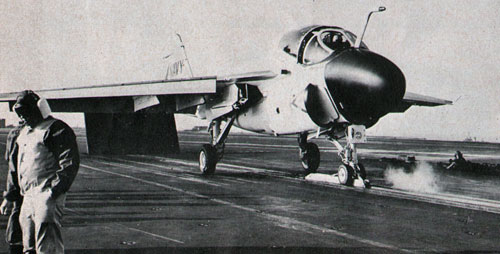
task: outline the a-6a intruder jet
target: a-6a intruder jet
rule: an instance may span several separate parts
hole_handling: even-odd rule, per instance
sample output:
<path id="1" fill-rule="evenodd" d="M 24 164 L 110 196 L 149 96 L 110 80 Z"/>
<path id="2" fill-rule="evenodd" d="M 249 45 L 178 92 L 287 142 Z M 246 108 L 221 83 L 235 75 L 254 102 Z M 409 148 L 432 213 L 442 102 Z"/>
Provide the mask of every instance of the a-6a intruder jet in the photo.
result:
<path id="1" fill-rule="evenodd" d="M 212 174 L 223 154 L 225 141 L 232 125 L 253 132 L 274 135 L 298 135 L 298 143 L 302 165 L 307 173 L 315 172 L 320 164 L 320 153 L 317 145 L 308 141 L 314 138 L 325 137 L 337 147 L 343 164 L 339 166 L 337 176 L 340 183 L 346 185 L 369 186 L 364 167 L 357 159 L 356 143 L 366 142 L 365 129 L 374 125 L 380 118 L 389 113 L 406 111 L 411 105 L 426 106 L 436 106 L 452 103 L 448 101 L 406 92 L 405 76 L 398 67 L 388 59 L 371 51 L 362 41 L 363 34 L 359 37 L 344 29 L 333 26 L 311 26 L 286 33 L 280 41 L 281 66 L 278 70 L 248 73 L 226 77 L 198 77 L 178 78 L 191 71 L 184 52 L 184 58 L 173 62 L 169 67 L 166 79 L 160 80 L 75 88 L 56 89 L 35 91 L 47 100 L 53 110 L 59 112 L 82 112 L 86 114 L 104 114 L 153 112 L 180 113 L 194 113 L 198 117 L 209 121 L 210 143 L 203 145 L 199 153 L 199 168 L 203 174 Z M 0 101 L 9 101 L 12 106 L 16 93 L 0 94 Z M 86 120 L 87 133 L 110 131 L 100 129 Z M 347 144 L 343 147 L 338 139 L 346 137 Z M 385 7 L 380 7 L 378 11 L 384 11 Z M 368 17 L 365 29 L 370 17 L 372 11 Z M 183 50 L 182 40 L 180 45 Z"/>

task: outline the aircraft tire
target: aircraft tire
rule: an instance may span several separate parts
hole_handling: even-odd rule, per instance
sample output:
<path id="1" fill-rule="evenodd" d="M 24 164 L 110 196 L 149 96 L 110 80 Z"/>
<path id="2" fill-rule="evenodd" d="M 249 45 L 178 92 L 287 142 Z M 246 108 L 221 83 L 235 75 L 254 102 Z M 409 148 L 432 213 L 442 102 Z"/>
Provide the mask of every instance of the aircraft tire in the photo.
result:
<path id="1" fill-rule="evenodd" d="M 305 153 L 301 158 L 302 165 L 306 173 L 315 173 L 320 163 L 320 152 L 318 146 L 314 143 L 307 143 L 305 146 Z"/>
<path id="2" fill-rule="evenodd" d="M 218 158 L 216 150 L 213 146 L 208 144 L 204 144 L 200 150 L 199 155 L 199 166 L 200 170 L 203 175 L 209 175 L 214 173 L 216 168 L 217 158 Z"/>
<path id="3" fill-rule="evenodd" d="M 354 169 L 351 167 L 343 164 L 339 166 L 338 170 L 338 174 L 339 183 L 343 185 L 350 186 L 352 186 L 354 181 L 353 174 L 354 176 Z"/>

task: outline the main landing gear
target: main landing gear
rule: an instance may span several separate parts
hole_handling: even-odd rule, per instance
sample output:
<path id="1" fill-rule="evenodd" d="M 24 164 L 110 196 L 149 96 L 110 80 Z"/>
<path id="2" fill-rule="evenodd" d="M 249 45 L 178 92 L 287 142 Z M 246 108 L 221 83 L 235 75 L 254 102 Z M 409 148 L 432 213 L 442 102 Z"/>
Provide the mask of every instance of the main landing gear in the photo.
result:
<path id="1" fill-rule="evenodd" d="M 236 117 L 236 114 L 233 114 L 227 121 L 224 127 L 221 132 L 221 119 L 216 119 L 212 121 L 209 127 L 209 130 L 211 138 L 211 144 L 204 144 L 200 150 L 199 155 L 199 166 L 200 170 L 203 175 L 209 175 L 215 172 L 217 162 L 222 159 L 224 151 L 225 141 L 229 133 L 229 131 Z"/>
<path id="2" fill-rule="evenodd" d="M 343 164 L 339 166 L 338 171 L 339 172 L 333 176 L 337 176 L 339 183 L 344 185 L 351 186 L 359 187 L 370 188 L 370 183 L 368 179 L 366 179 L 366 172 L 365 168 L 362 164 L 358 162 L 356 144 L 366 142 L 365 130 L 365 126 L 357 125 L 352 125 L 348 127 L 348 133 L 346 137 L 347 142 L 345 146 L 341 145 L 337 137 L 330 136 L 328 139 L 331 142 L 336 146 L 339 151 L 338 153 L 341 159 Z"/>
<path id="3" fill-rule="evenodd" d="M 320 163 L 320 152 L 318 147 L 316 144 L 307 142 L 307 133 L 301 133 L 298 138 L 299 146 L 299 154 L 302 165 L 304 169 L 307 174 L 311 173 L 315 173 Z"/>
<path id="4" fill-rule="evenodd" d="M 215 172 L 217 162 L 221 160 L 223 156 L 225 143 L 227 137 L 236 117 L 238 113 L 241 109 L 248 99 L 242 96 L 237 102 L 232 105 L 232 111 L 229 113 L 212 120 L 209 126 L 209 131 L 211 138 L 211 143 L 203 145 L 199 152 L 199 169 L 203 175 L 209 175 Z M 221 130 L 221 124 L 224 120 L 226 122 L 223 128 Z"/>

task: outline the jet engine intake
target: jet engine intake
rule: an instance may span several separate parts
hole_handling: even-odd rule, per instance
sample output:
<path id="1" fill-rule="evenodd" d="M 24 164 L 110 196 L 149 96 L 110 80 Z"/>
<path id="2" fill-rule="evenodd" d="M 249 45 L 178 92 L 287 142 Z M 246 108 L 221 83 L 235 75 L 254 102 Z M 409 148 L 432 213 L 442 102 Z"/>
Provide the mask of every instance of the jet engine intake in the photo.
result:
<path id="1" fill-rule="evenodd" d="M 325 88 L 313 84 L 309 84 L 306 88 L 305 105 L 306 110 L 309 116 L 314 123 L 321 127 L 327 128 L 332 126 L 337 118 L 338 120 L 338 114 L 335 109 L 332 101 Z"/>

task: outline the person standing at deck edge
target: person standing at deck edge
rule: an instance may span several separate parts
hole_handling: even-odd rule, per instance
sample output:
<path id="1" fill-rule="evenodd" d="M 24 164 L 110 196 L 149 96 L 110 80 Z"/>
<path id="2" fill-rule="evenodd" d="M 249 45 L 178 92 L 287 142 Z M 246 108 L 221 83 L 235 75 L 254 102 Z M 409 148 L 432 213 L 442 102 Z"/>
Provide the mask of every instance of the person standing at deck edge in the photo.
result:
<path id="1" fill-rule="evenodd" d="M 42 99 L 32 91 L 23 91 L 17 98 L 13 108 L 19 117 L 26 123 L 21 130 L 16 141 L 18 147 L 17 162 L 17 176 L 20 194 L 24 197 L 19 218 L 23 236 L 24 253 L 51 254 L 65 253 L 61 233 L 61 222 L 66 195 L 77 174 L 80 160 L 75 134 L 67 124 L 50 116 L 50 110 L 46 100 Z M 8 199 L 4 199 L 2 206 L 13 206 Z"/>
<path id="2" fill-rule="evenodd" d="M 19 217 L 22 200 L 17 182 L 17 156 L 18 148 L 16 142 L 18 135 L 24 124 L 22 121 L 19 125 L 12 129 L 9 133 L 7 137 L 5 159 L 8 163 L 8 170 L 6 186 L 6 191 L 3 193 L 4 201 L 0 207 L 0 211 L 2 215 L 10 215 L 7 224 L 5 236 L 6 241 L 9 245 L 9 254 L 23 254 L 22 233 L 19 222 Z M 7 206 L 7 201 L 11 201 L 11 207 Z"/>

